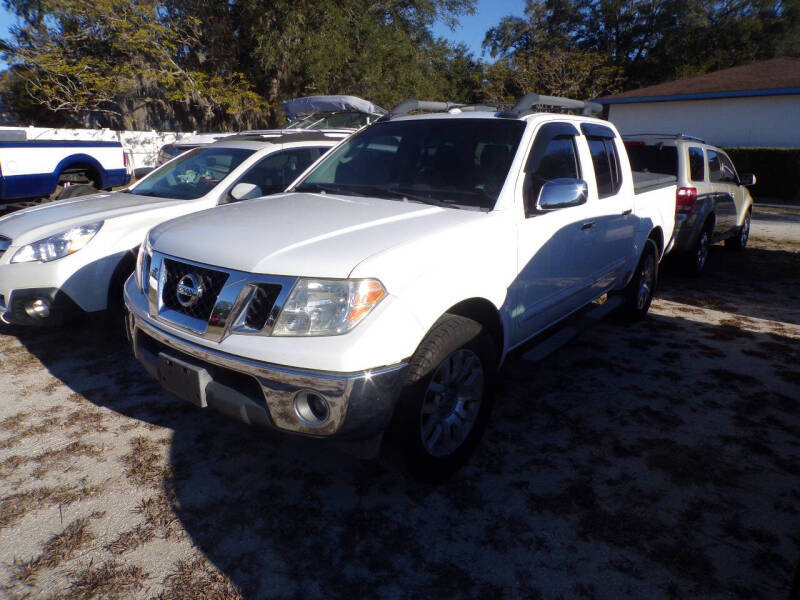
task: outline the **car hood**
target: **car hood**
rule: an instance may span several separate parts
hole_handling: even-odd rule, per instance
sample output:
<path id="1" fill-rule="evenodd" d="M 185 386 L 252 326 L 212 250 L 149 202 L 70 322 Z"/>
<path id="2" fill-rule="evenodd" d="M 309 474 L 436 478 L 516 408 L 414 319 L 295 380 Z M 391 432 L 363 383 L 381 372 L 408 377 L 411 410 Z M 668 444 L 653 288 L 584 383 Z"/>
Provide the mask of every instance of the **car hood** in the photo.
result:
<path id="1" fill-rule="evenodd" d="M 109 192 L 56 201 L 17 211 L 0 218 L 0 235 L 10 238 L 15 246 L 31 243 L 79 225 L 103 221 L 134 213 L 165 208 L 174 205 L 185 204 L 190 201 L 164 198 L 156 198 L 119 192 Z"/>
<path id="2" fill-rule="evenodd" d="M 467 222 L 485 218 L 484 212 L 435 207 L 424 204 L 385 199 L 317 194 L 291 193 L 277 195 L 214 208 L 169 221 L 153 229 L 151 239 L 155 250 L 173 256 L 211 265 L 255 273 L 278 275 L 346 278 L 358 263 L 375 254 L 422 237 L 430 236 Z"/>

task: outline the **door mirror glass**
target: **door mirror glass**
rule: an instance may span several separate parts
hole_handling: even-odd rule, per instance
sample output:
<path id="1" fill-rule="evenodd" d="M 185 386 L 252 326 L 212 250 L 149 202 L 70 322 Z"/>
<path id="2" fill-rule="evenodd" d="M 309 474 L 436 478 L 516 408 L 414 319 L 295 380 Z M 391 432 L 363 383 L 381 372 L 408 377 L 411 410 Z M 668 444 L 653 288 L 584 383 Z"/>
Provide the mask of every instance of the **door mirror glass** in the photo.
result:
<path id="1" fill-rule="evenodd" d="M 756 176 L 751 173 L 742 173 L 740 180 L 740 185 L 746 186 L 750 186 L 755 185 L 756 181 Z"/>
<path id="2" fill-rule="evenodd" d="M 542 186 L 536 205 L 537 211 L 548 211 L 580 205 L 586 202 L 588 195 L 588 187 L 586 182 L 579 179 L 563 178 L 559 178 L 548 181 Z"/>
<path id="3" fill-rule="evenodd" d="M 263 195 L 260 186 L 250 183 L 237 183 L 231 190 L 229 194 L 233 201 L 238 201 L 252 199 Z"/>

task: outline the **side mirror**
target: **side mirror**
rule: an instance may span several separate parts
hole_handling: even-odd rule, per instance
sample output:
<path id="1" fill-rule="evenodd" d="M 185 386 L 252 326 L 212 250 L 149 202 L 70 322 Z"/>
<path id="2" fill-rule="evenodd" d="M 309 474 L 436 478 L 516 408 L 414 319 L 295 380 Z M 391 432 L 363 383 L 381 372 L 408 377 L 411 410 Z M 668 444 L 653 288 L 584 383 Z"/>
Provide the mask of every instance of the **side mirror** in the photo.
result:
<path id="1" fill-rule="evenodd" d="M 588 187 L 586 182 L 578 179 L 564 178 L 558 178 L 546 182 L 541 189 L 536 204 L 536 211 L 550 211 L 584 204 L 587 200 L 588 196 Z"/>
<path id="2" fill-rule="evenodd" d="M 238 183 L 230 190 L 229 196 L 235 201 L 247 200 L 258 197 L 262 195 L 261 188 L 257 185 L 249 183 Z"/>
<path id="3" fill-rule="evenodd" d="M 739 184 L 743 186 L 750 186 L 755 185 L 756 181 L 756 176 L 751 173 L 743 173 L 740 178 Z"/>

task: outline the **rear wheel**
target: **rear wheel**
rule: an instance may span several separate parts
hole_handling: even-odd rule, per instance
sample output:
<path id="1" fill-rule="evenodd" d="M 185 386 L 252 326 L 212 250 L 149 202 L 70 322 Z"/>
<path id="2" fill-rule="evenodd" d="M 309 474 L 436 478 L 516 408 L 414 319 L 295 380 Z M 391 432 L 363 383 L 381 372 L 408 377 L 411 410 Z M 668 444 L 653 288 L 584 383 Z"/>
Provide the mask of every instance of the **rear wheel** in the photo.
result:
<path id="1" fill-rule="evenodd" d="M 725 243 L 726 248 L 737 250 L 742 250 L 746 247 L 749 237 L 751 222 L 751 211 L 748 211 L 745 217 L 742 225 L 735 236 L 726 240 Z"/>
<path id="2" fill-rule="evenodd" d="M 634 274 L 622 293 L 625 301 L 620 309 L 620 315 L 627 320 L 637 320 L 643 318 L 649 310 L 658 280 L 658 249 L 653 239 L 648 239 L 646 242 Z"/>
<path id="3" fill-rule="evenodd" d="M 491 411 L 491 396 L 488 392 L 489 380 L 496 366 L 494 345 L 485 329 L 476 321 L 456 315 L 444 315 L 434 326 L 419 346 L 411 360 L 407 377 L 389 432 L 389 442 L 403 466 L 415 477 L 428 481 L 440 481 L 450 475 L 467 461 L 481 437 Z"/>
<path id="4" fill-rule="evenodd" d="M 700 233 L 696 242 L 692 249 L 687 254 L 685 258 L 685 269 L 688 274 L 698 276 L 704 271 L 707 261 L 711 245 L 711 231 L 709 227 L 705 227 Z"/>

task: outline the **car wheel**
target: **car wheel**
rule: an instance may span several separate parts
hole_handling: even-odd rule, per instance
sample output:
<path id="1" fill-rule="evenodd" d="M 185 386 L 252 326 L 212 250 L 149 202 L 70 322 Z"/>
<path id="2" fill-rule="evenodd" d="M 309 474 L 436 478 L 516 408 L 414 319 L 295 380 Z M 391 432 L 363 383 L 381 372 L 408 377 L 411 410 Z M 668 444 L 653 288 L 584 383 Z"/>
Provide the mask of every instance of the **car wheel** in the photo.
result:
<path id="1" fill-rule="evenodd" d="M 99 190 L 90 184 L 78 184 L 63 188 L 61 192 L 60 191 L 54 200 L 59 200 L 97 193 Z"/>
<path id="2" fill-rule="evenodd" d="M 411 360 L 405 384 L 388 433 L 389 443 L 403 467 L 413 476 L 424 481 L 434 482 L 443 480 L 464 464 L 472 453 L 484 430 L 491 410 L 492 399 L 489 390 L 489 380 L 495 369 L 497 361 L 493 343 L 485 329 L 477 321 L 456 315 L 444 315 L 433 327 L 419 346 Z"/>
<path id="3" fill-rule="evenodd" d="M 638 320 L 644 317 L 648 311 L 653 298 L 658 279 L 658 249 L 653 239 L 647 239 L 635 271 L 630 281 L 623 291 L 624 302 L 619 312 L 624 319 L 631 321 Z"/>
<path id="4" fill-rule="evenodd" d="M 696 242 L 692 250 L 686 255 L 686 270 L 689 275 L 699 276 L 704 271 L 707 261 L 711 245 L 711 233 L 708 228 L 704 228 L 700 233 Z"/>
<path id="5" fill-rule="evenodd" d="M 751 213 L 749 210 L 745 216 L 745 217 L 742 225 L 735 236 L 726 240 L 725 243 L 726 248 L 737 250 L 743 250 L 746 246 L 749 239 L 751 223 Z"/>

